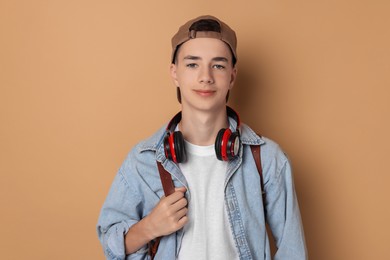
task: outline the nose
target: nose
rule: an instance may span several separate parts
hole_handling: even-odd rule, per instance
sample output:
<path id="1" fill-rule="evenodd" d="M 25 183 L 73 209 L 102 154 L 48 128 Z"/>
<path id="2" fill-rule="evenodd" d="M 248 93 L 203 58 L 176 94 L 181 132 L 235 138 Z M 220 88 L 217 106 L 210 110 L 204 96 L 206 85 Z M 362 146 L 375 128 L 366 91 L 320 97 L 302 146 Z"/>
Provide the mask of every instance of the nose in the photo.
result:
<path id="1" fill-rule="evenodd" d="M 199 81 L 200 83 L 207 84 L 213 84 L 214 82 L 213 76 L 210 68 L 204 68 L 200 70 Z"/>

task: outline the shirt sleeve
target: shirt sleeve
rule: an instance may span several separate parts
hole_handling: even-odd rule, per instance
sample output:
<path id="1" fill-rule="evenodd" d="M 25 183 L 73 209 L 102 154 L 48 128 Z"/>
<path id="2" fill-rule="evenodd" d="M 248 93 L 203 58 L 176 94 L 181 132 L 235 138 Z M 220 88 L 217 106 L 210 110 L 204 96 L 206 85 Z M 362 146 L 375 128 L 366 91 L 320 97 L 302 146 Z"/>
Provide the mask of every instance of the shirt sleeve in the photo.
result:
<path id="1" fill-rule="evenodd" d="M 136 192 L 130 192 L 130 188 L 123 174 L 119 171 L 114 180 L 101 210 L 97 226 L 97 231 L 99 239 L 103 247 L 106 259 L 112 260 L 135 259 L 145 259 L 147 248 L 145 247 L 134 253 L 132 255 L 126 256 L 125 251 L 125 243 L 124 238 L 129 228 L 140 220 L 142 215 L 140 207 L 141 203 L 141 199 L 138 197 Z"/>
<path id="2" fill-rule="evenodd" d="M 276 165 L 276 174 L 271 177 L 265 186 L 266 196 L 266 215 L 267 221 L 271 229 L 277 247 L 277 251 L 274 257 L 275 260 L 282 260 L 286 259 L 293 260 L 302 260 L 307 259 L 307 252 L 299 207 L 294 186 L 293 177 L 290 164 L 286 156 L 282 153 L 277 160 Z"/>

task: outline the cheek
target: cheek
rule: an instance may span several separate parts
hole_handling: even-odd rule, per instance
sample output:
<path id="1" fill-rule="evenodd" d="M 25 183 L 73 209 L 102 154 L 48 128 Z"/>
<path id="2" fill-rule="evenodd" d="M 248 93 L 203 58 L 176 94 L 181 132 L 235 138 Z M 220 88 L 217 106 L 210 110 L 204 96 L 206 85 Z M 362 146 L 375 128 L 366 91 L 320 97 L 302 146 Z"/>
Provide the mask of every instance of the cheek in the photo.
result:
<path id="1" fill-rule="evenodd" d="M 223 74 L 217 74 L 215 75 L 215 79 L 219 81 L 219 82 L 223 82 L 225 84 L 230 85 L 231 81 L 232 81 L 232 77 L 231 74 L 225 73 L 221 73 Z"/>
<path id="2" fill-rule="evenodd" d="M 189 73 L 183 72 L 178 74 L 177 78 L 180 84 L 185 85 L 191 83 L 193 83 L 196 79 L 196 75 L 193 73 Z"/>

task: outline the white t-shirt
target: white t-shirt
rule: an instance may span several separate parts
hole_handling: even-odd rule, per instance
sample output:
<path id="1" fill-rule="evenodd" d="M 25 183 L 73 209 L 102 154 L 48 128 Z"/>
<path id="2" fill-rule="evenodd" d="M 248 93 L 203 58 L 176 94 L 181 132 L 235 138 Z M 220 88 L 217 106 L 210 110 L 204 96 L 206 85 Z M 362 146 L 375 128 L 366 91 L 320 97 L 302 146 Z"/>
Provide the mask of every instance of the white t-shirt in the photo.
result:
<path id="1" fill-rule="evenodd" d="M 214 145 L 208 146 L 198 146 L 186 142 L 187 160 L 185 163 L 178 164 L 188 182 L 191 198 L 188 204 L 188 214 L 189 221 L 184 228 L 184 235 L 178 257 L 179 260 L 204 260 L 208 259 L 219 260 L 239 259 L 238 254 L 233 238 L 227 214 L 224 198 L 224 191 L 227 163 L 217 159 L 215 154 Z"/>

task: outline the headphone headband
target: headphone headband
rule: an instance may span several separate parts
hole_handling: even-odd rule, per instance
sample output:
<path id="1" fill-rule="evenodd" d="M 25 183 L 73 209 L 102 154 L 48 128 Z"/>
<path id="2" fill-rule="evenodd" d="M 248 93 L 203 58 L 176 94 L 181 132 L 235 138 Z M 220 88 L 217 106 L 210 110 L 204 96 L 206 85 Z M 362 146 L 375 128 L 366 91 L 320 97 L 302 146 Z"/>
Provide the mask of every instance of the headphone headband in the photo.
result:
<path id="1" fill-rule="evenodd" d="M 240 126 L 240 119 L 238 113 L 230 107 L 228 106 L 226 106 L 227 112 L 228 117 L 232 117 L 237 123 L 236 130 L 237 128 L 237 131 Z"/>
<path id="2" fill-rule="evenodd" d="M 176 127 L 181 120 L 182 116 L 182 115 L 181 111 L 177 113 L 170 121 L 167 126 L 166 131 L 169 132 L 174 132 Z"/>

